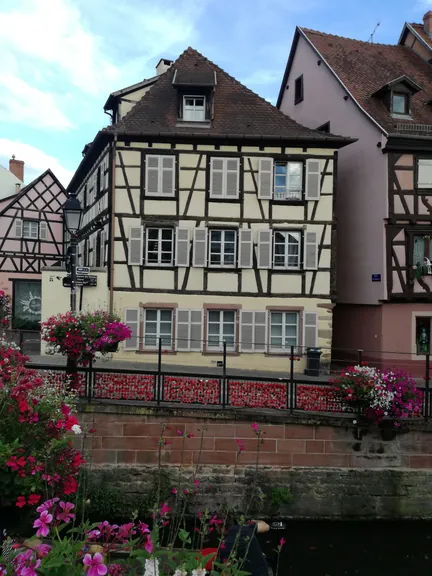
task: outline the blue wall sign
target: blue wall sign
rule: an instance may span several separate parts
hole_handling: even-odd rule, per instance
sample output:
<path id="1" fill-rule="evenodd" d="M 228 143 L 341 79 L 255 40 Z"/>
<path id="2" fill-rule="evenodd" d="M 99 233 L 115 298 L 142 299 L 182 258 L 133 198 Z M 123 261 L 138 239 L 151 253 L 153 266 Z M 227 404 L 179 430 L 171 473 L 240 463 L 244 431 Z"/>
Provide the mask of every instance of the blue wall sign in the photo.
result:
<path id="1" fill-rule="evenodd" d="M 372 274 L 372 282 L 381 282 L 381 274 Z"/>

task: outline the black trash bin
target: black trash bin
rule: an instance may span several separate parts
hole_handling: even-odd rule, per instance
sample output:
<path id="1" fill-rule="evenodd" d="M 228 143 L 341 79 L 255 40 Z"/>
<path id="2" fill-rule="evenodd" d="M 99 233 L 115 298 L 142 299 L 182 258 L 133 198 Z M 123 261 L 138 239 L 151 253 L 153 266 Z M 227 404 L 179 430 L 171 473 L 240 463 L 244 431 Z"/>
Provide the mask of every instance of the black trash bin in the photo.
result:
<path id="1" fill-rule="evenodd" d="M 305 372 L 306 375 L 311 376 L 320 376 L 320 359 L 322 352 L 320 348 L 307 348 L 307 366 Z"/>

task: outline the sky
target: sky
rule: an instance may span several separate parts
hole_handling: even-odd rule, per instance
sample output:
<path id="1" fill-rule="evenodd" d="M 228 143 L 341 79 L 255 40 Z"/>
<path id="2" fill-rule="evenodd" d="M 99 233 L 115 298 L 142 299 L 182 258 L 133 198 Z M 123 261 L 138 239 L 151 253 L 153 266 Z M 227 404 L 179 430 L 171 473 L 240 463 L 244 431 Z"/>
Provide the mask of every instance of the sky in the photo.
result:
<path id="1" fill-rule="evenodd" d="M 82 158 L 81 152 L 85 144 L 92 141 L 98 130 L 109 124 L 109 118 L 103 111 L 103 105 L 111 92 L 155 75 L 155 66 L 161 57 L 175 59 L 190 45 L 266 99 L 275 104 L 296 25 L 367 41 L 379 21 L 374 40 L 380 43 L 397 43 L 404 22 L 421 22 L 423 14 L 432 7 L 432 0 L 281 0 L 0 0 L 0 164 L 6 167 L 12 154 L 26 163 L 25 178 L 26 184 L 49 167 L 66 186 Z"/>

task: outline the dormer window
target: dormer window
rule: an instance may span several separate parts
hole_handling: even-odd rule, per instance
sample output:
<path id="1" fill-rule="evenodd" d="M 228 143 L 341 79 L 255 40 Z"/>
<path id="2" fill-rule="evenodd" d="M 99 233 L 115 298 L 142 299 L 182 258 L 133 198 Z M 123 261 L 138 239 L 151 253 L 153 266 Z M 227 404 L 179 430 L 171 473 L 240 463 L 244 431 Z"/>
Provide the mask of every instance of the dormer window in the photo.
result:
<path id="1" fill-rule="evenodd" d="M 396 92 L 392 92 L 392 113 L 400 115 L 409 115 L 410 111 L 409 102 L 409 94 Z"/>
<path id="2" fill-rule="evenodd" d="M 188 121 L 196 122 L 200 122 L 205 121 L 205 96 L 193 96 L 185 95 L 183 98 L 183 120 Z"/>

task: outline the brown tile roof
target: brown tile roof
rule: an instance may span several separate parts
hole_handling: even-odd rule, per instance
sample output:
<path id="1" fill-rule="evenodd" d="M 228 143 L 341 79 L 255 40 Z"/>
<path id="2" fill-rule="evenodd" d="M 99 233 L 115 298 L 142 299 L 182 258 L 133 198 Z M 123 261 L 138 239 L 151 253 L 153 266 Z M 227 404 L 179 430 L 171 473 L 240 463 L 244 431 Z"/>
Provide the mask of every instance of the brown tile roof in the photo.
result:
<path id="1" fill-rule="evenodd" d="M 432 48 L 432 40 L 430 36 L 424 31 L 424 24 L 412 23 L 410 25 L 421 38 L 423 40 L 427 43 L 430 48 Z"/>
<path id="2" fill-rule="evenodd" d="M 337 148 L 352 141 L 320 132 L 304 127 L 282 113 L 275 107 L 240 83 L 223 70 L 192 48 L 188 48 L 160 78 L 125 117 L 119 122 L 105 130 L 120 134 L 137 135 L 161 135 L 166 136 L 175 135 L 208 137 L 286 139 L 316 140 L 320 142 L 334 142 Z M 192 72 L 201 76 L 216 73 L 217 82 L 214 95 L 214 113 L 210 128 L 189 125 L 182 126 L 177 119 L 177 89 L 172 83 L 176 71 L 180 74 L 189 77 Z"/>
<path id="3" fill-rule="evenodd" d="M 379 124 L 389 133 L 394 133 L 398 131 L 397 124 L 405 124 L 404 133 L 408 132 L 406 125 L 413 124 L 413 132 L 417 132 L 415 125 L 432 125 L 432 105 L 425 102 L 432 100 L 432 68 L 407 47 L 398 45 L 375 44 L 328 34 L 303 28 L 299 29 L 309 40 L 337 75 L 361 107 Z M 392 118 L 390 112 L 378 97 L 372 95 L 384 85 L 402 76 L 406 76 L 418 84 L 423 89 L 412 97 L 412 120 L 403 120 Z"/>

